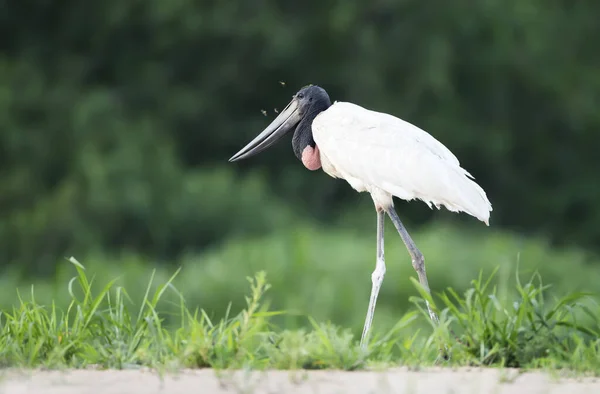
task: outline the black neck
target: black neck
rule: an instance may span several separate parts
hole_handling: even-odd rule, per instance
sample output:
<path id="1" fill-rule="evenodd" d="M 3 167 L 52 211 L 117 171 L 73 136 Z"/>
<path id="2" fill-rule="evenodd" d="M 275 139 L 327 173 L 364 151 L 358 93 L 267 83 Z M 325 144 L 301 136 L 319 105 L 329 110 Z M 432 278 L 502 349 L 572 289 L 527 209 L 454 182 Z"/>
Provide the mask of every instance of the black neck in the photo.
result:
<path id="1" fill-rule="evenodd" d="M 292 145 L 295 156 L 300 160 L 302 160 L 302 153 L 307 146 L 314 148 L 316 144 L 313 138 L 312 128 L 312 124 L 317 115 L 326 110 L 331 105 L 330 102 L 324 100 L 314 104 L 303 117 L 296 128 L 292 140 Z"/>

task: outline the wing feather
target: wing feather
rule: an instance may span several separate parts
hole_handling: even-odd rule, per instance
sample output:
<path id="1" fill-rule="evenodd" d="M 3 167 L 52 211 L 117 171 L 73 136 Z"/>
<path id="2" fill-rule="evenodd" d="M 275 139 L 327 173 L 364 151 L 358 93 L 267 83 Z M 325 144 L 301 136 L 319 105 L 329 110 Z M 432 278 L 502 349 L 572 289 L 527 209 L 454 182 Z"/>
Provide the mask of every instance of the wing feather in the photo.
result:
<path id="1" fill-rule="evenodd" d="M 473 177 L 461 167 L 459 161 L 451 151 L 427 132 L 403 120 L 388 114 L 372 111 L 351 103 L 336 102 L 328 110 L 317 116 L 312 125 L 313 137 L 321 152 L 340 175 L 359 191 L 366 190 L 372 192 L 372 188 L 378 188 L 405 200 L 420 199 L 429 205 L 444 206 L 451 211 L 463 211 L 487 223 L 492 207 L 483 189 L 473 181 Z"/>

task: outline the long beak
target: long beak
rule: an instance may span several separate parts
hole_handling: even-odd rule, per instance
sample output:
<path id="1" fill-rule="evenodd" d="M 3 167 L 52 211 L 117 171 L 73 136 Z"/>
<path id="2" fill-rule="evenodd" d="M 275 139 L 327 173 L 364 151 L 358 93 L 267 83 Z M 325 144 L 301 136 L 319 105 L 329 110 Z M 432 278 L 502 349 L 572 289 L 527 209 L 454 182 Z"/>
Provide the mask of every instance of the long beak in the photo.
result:
<path id="1" fill-rule="evenodd" d="M 248 158 L 261 152 L 273 145 L 296 126 L 302 118 L 298 112 L 298 104 L 296 99 L 293 99 L 288 105 L 267 128 L 243 148 L 228 160 L 231 162 Z"/>

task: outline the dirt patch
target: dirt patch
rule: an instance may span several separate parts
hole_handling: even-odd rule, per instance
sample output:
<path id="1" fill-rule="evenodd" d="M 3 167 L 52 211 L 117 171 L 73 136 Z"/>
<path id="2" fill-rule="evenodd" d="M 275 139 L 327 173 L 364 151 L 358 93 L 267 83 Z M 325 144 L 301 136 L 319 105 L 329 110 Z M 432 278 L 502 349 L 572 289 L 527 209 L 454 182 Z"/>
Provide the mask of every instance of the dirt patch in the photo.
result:
<path id="1" fill-rule="evenodd" d="M 567 393 L 572 394 L 600 392 L 600 380 L 593 378 L 557 378 L 541 372 L 521 373 L 515 370 L 479 369 L 458 369 L 440 368 L 410 371 L 406 367 L 378 372 L 372 371 L 346 372 L 338 371 L 313 371 L 217 372 L 210 370 L 186 370 L 161 376 L 157 372 L 128 370 L 122 371 L 74 370 L 64 371 L 26 371 L 6 370 L 1 372 L 0 393 L 11 394 L 35 393 L 40 394 L 187 394 L 193 393 L 212 394 L 240 393 L 267 394 L 292 393 L 296 394 L 357 393 L 456 394 L 494 394 Z"/>

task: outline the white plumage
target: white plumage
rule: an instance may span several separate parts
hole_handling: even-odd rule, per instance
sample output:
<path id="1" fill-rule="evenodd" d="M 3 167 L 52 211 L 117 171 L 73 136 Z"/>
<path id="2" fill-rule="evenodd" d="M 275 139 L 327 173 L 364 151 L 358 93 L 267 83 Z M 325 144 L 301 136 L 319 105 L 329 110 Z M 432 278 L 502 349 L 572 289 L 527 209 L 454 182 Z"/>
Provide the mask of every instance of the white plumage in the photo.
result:
<path id="1" fill-rule="evenodd" d="M 442 205 L 452 212 L 463 211 L 488 224 L 492 207 L 484 191 L 467 171 L 461 167 L 459 161 L 450 150 L 428 133 L 412 124 L 391 115 L 370 110 L 348 102 L 335 102 L 332 106 L 317 116 L 312 123 L 313 137 L 319 149 L 323 170 L 332 177 L 345 179 L 354 189 L 360 192 L 366 191 L 371 194 L 376 205 L 382 208 L 392 206 L 392 195 L 405 200 L 420 199 L 430 206 L 434 205 L 438 208 Z"/>

